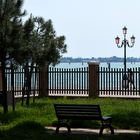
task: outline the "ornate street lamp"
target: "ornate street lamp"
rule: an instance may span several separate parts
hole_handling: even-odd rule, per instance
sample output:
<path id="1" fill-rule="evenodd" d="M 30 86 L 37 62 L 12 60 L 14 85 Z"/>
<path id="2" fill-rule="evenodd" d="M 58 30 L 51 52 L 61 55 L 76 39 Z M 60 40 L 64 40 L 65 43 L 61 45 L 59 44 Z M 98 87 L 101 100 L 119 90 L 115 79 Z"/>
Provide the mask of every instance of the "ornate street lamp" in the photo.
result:
<path id="1" fill-rule="evenodd" d="M 127 28 L 125 27 L 121 30 L 123 30 L 123 34 L 126 35 L 127 33 Z"/>
<path id="2" fill-rule="evenodd" d="M 131 48 L 134 46 L 135 42 L 135 38 L 133 35 L 131 38 L 131 44 L 133 45 L 129 45 L 129 43 L 127 39 L 126 40 L 127 29 L 125 26 L 122 30 L 123 32 L 124 38 L 121 43 L 121 45 L 119 45 L 120 43 L 120 38 L 118 36 L 115 38 L 115 42 L 116 42 L 118 48 L 122 48 L 124 45 L 124 68 L 125 78 L 126 76 L 126 48 L 127 46 Z"/>

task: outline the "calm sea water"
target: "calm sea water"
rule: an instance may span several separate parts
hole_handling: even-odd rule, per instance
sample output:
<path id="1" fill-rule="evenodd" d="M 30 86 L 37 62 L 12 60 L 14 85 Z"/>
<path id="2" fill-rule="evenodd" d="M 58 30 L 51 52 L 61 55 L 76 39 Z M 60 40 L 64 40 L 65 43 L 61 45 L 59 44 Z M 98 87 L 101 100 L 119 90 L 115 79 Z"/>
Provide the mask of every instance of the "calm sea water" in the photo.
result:
<path id="1" fill-rule="evenodd" d="M 88 63 L 60 63 L 54 66 L 56 68 L 77 68 L 88 67 Z M 110 64 L 110 68 L 123 68 L 124 67 L 124 63 L 122 62 L 113 63 L 115 62 L 111 63 Z M 127 68 L 133 68 L 140 67 L 140 62 L 134 62 L 132 63 L 127 63 L 126 67 L 127 65 Z M 108 67 L 108 63 L 100 63 L 100 65 L 98 66 L 103 67 Z"/>

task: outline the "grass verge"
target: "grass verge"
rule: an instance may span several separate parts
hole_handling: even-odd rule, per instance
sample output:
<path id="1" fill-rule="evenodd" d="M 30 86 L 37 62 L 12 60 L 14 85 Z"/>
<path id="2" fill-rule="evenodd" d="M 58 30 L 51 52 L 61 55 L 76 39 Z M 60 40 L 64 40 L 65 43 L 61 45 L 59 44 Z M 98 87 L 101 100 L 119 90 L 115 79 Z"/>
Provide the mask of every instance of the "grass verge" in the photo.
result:
<path id="1" fill-rule="evenodd" d="M 101 139 L 109 140 L 114 139 L 112 140 L 119 139 L 128 139 L 134 140 L 132 139 L 138 140 L 139 136 L 135 134 L 123 134 L 111 136 L 107 136 L 99 137 L 95 134 L 84 135 L 74 134 L 70 135 L 66 134 L 57 134 L 53 133 L 53 135 L 49 133 L 48 132 L 44 127 L 45 126 L 52 126 L 56 124 L 57 120 L 56 116 L 55 115 L 53 104 L 56 103 L 60 103 L 93 104 L 98 104 L 101 106 L 102 114 L 111 116 L 113 119 L 113 124 L 114 128 L 125 129 L 131 129 L 140 130 L 140 100 L 116 99 L 107 98 L 105 99 L 85 99 L 77 98 L 73 99 L 61 98 L 56 99 L 48 98 L 44 98 L 40 99 L 36 99 L 35 103 L 31 103 L 29 107 L 25 106 L 21 106 L 21 102 L 16 103 L 16 111 L 12 113 L 12 109 L 9 109 L 9 111 L 6 115 L 2 113 L 2 108 L 0 108 L 0 122 L 1 120 L 0 129 L 0 139 L 3 140 L 14 139 L 14 140 L 18 139 L 22 140 L 24 139 L 28 140 L 28 138 L 35 140 L 38 139 L 42 140 L 47 139 L 52 139 L 50 140 L 57 139 L 62 139 L 60 140 L 67 139 L 71 139 L 73 138 L 78 140 L 95 139 L 103 140 Z M 73 127 L 80 127 L 99 128 L 99 122 L 91 121 L 82 121 L 78 121 L 72 122 Z"/>

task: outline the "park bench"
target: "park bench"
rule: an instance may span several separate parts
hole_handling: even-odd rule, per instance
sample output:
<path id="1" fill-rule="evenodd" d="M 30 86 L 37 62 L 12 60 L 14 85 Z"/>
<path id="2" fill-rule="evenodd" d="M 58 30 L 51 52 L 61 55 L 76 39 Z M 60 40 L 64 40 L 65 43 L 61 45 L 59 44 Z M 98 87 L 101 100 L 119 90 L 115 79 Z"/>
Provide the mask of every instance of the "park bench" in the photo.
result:
<path id="1" fill-rule="evenodd" d="M 101 121 L 101 126 L 100 130 L 99 135 L 102 135 L 104 128 L 110 128 L 111 132 L 111 134 L 114 134 L 114 130 L 111 124 L 112 123 L 112 119 L 111 117 L 107 117 L 106 115 L 106 117 L 102 116 L 100 106 L 98 105 L 93 105 L 89 104 L 91 105 L 83 104 L 54 104 L 54 106 L 57 118 L 58 118 L 58 123 L 56 127 L 56 133 L 60 132 L 59 131 L 59 128 L 62 127 L 67 127 L 68 131 L 69 134 L 71 131 L 71 127 L 69 121 L 72 120 L 97 120 Z"/>

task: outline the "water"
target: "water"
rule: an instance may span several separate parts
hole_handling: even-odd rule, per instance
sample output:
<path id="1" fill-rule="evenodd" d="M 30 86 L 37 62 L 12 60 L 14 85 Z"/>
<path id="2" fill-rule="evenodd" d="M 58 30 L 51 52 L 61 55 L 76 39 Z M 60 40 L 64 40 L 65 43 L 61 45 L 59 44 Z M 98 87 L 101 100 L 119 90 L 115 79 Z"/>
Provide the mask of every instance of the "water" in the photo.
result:
<path id="1" fill-rule="evenodd" d="M 54 66 L 56 68 L 77 68 L 88 67 L 88 63 L 81 63 L 83 62 L 79 63 L 80 62 L 76 63 L 60 63 Z M 124 67 L 124 63 L 122 62 L 116 62 L 118 63 L 113 62 L 111 63 L 110 64 L 110 68 L 123 68 Z M 140 62 L 134 62 L 132 63 L 127 63 L 126 67 L 127 65 L 127 68 L 133 68 L 140 67 Z M 100 63 L 99 67 L 100 65 L 100 67 L 104 67 L 108 68 L 108 63 L 104 62 L 105 63 Z M 53 67 L 51 64 L 50 67 Z"/>

